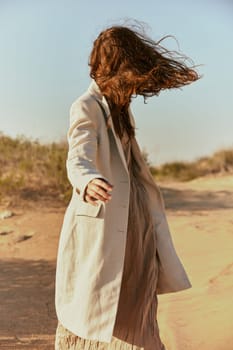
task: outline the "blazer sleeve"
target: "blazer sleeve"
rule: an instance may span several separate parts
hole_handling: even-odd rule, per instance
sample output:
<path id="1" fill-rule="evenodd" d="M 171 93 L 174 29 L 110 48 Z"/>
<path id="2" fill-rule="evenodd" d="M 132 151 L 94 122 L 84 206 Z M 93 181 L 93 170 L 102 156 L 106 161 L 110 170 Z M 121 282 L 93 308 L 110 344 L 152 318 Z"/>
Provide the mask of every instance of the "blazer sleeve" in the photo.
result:
<path id="1" fill-rule="evenodd" d="M 68 151 L 66 163 L 67 173 L 68 178 L 71 184 L 79 195 L 81 200 L 85 201 L 84 196 L 85 190 L 88 183 L 95 178 L 101 178 L 107 180 L 98 170 L 96 166 L 96 156 L 98 144 L 98 139 L 97 122 L 95 117 L 96 111 L 92 110 L 91 106 L 84 102 L 78 100 L 72 104 L 70 110 L 70 126 L 67 134 L 68 144 Z"/>

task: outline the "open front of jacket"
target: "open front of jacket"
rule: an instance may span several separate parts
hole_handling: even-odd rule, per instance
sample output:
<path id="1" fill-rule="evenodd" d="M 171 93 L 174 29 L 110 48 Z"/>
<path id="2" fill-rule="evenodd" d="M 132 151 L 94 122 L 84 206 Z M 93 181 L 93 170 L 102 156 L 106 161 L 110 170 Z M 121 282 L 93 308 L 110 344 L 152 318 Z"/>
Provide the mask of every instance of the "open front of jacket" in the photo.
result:
<path id="1" fill-rule="evenodd" d="M 130 188 L 129 175 L 122 145 L 114 130 L 109 108 L 96 83 L 93 80 L 88 90 L 72 104 L 70 111 L 70 126 L 67 134 L 69 145 L 67 160 L 67 172 L 69 180 L 73 187 L 73 194 L 65 214 L 60 236 L 57 259 L 55 301 L 57 316 L 60 321 L 65 327 L 78 336 L 88 339 L 110 342 L 114 326 L 120 291 L 123 270 L 126 241 Z M 166 218 L 163 200 L 161 193 L 145 163 L 136 139 L 133 139 L 132 145 L 134 154 L 140 164 L 145 187 L 148 191 L 151 211 L 154 219 L 159 271 L 157 290 L 158 294 L 180 291 L 191 287 L 191 283 L 177 254 L 174 247 Z M 112 198 L 107 204 L 99 201 L 97 207 L 85 202 L 83 196 L 86 185 L 94 178 L 104 178 L 114 185 L 112 193 Z M 107 125 L 97 100 L 102 104 L 108 117 Z M 134 119 L 130 110 L 131 121 L 134 125 Z M 109 127 L 113 136 L 109 137 Z"/>

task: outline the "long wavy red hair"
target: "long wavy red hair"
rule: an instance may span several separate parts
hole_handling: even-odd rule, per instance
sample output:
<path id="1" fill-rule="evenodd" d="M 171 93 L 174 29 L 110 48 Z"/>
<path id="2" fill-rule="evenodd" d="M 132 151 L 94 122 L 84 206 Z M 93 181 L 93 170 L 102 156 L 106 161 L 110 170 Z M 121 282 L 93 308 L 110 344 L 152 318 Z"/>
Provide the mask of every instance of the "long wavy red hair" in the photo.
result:
<path id="1" fill-rule="evenodd" d="M 188 67 L 185 63 L 186 57 L 174 52 L 167 50 L 160 45 L 162 40 L 156 42 L 148 38 L 140 32 L 125 26 L 113 26 L 101 32 L 94 42 L 89 61 L 90 71 L 90 76 L 95 80 L 106 99 L 110 108 L 116 133 L 121 138 L 125 129 L 129 136 L 134 136 L 134 129 L 130 123 L 128 113 L 128 109 L 132 95 L 142 95 L 144 98 L 159 94 L 161 90 L 167 89 L 178 88 L 191 83 L 199 78 L 198 74 L 192 67 Z"/>

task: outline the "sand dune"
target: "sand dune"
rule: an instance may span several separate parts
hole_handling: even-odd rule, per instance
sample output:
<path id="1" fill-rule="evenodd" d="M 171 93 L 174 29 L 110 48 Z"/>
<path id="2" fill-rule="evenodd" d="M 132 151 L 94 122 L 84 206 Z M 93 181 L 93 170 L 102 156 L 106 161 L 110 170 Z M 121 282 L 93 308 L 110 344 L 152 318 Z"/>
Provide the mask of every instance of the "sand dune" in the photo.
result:
<path id="1" fill-rule="evenodd" d="M 158 320 L 162 339 L 169 350 L 229 350 L 233 349 L 233 248 L 233 177 L 227 176 L 200 179 L 185 183 L 178 183 L 162 184 L 166 202 L 168 219 L 175 245 L 193 284 L 191 289 L 177 293 L 159 296 L 159 307 Z M 0 349 L 44 349 L 49 350 L 54 348 L 54 336 L 56 325 L 56 317 L 54 307 L 54 287 L 55 265 L 59 232 L 62 222 L 65 208 L 42 203 L 32 204 L 28 207 L 7 208 L 13 211 L 16 215 L 0 221 L 0 307 L 1 311 L 0 328 Z M 1 210 L 7 209 L 2 206 Z"/>

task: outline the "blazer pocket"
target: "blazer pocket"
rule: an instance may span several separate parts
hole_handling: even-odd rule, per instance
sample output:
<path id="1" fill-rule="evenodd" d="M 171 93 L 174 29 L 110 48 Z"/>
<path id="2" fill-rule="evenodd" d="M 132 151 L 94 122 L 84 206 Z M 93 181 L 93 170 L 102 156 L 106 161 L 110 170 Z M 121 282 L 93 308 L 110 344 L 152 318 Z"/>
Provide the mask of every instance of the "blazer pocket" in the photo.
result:
<path id="1" fill-rule="evenodd" d="M 76 215 L 81 216 L 86 216 L 97 217 L 100 212 L 101 208 L 102 208 L 103 204 L 102 202 L 98 202 L 96 206 L 89 203 L 88 202 L 78 201 L 76 209 Z"/>

